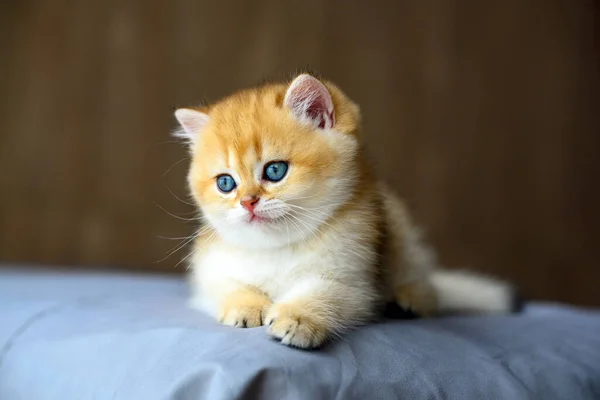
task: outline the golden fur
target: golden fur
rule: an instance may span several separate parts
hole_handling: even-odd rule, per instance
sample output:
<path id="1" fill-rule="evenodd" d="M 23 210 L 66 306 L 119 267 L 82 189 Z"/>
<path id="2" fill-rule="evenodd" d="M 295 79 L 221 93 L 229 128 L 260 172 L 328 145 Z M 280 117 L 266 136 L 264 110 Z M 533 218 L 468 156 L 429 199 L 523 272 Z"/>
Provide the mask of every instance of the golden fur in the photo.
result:
<path id="1" fill-rule="evenodd" d="M 391 300 L 421 315 L 431 315 L 441 310 L 465 309 L 486 312 L 505 312 L 509 306 L 508 286 L 478 277 L 468 276 L 477 293 L 463 295 L 461 288 L 462 275 L 449 275 L 436 267 L 432 254 L 423 244 L 403 204 L 376 180 L 360 146 L 360 110 L 335 84 L 302 74 L 291 83 L 270 84 L 236 93 L 208 107 L 179 110 L 177 116 L 183 128 L 179 135 L 188 139 L 193 157 L 188 178 L 192 194 L 206 220 L 206 226 L 198 231 L 192 270 L 192 286 L 195 291 L 193 302 L 228 326 L 253 327 L 265 324 L 270 335 L 289 345 L 305 348 L 318 347 L 329 338 L 376 317 L 382 305 Z M 260 177 L 265 164 L 272 161 L 287 161 L 290 169 L 281 183 L 268 182 Z M 266 223 L 252 223 L 239 203 L 249 196 L 261 199 Z M 216 189 L 215 179 L 223 173 L 231 174 L 238 186 L 230 194 Z M 478 300 L 487 304 L 469 306 Z"/>

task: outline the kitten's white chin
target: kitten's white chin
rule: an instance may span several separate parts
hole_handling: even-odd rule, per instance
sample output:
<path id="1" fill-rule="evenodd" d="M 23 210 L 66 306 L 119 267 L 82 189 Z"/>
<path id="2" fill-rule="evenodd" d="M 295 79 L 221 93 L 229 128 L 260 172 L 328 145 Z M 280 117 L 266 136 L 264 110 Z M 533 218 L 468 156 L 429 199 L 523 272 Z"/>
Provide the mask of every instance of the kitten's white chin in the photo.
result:
<path id="1" fill-rule="evenodd" d="M 275 224 L 281 222 L 281 217 L 268 217 L 256 214 L 249 214 L 245 219 L 244 223 L 248 225 L 267 224 Z"/>
<path id="2" fill-rule="evenodd" d="M 235 228 L 231 231 L 223 232 L 222 237 L 226 241 L 239 246 L 257 249 L 270 249 L 288 246 L 304 239 L 304 234 L 302 237 L 298 234 L 290 236 L 284 233 L 279 229 L 273 229 L 266 225 L 273 225 L 273 223 L 263 222 L 251 222 Z"/>
<path id="3" fill-rule="evenodd" d="M 223 240 L 229 243 L 246 248 L 257 249 L 271 249 L 284 247 L 304 240 L 312 234 L 317 227 L 307 223 L 296 223 L 296 226 L 286 224 L 285 219 L 281 217 L 277 218 L 269 218 L 259 217 L 258 221 L 254 218 L 251 222 L 248 217 L 234 223 L 230 223 L 223 221 L 215 221 L 211 223 L 216 229 Z"/>

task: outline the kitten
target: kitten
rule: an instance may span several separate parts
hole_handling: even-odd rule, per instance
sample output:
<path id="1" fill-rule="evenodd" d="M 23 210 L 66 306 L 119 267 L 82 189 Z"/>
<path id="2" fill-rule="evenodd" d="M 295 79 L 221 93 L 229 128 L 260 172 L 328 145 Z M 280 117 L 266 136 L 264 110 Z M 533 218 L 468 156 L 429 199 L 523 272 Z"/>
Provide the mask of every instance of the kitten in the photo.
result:
<path id="1" fill-rule="evenodd" d="M 251 328 L 266 325 L 268 334 L 286 345 L 302 348 L 313 348 L 357 325 L 373 320 L 387 302 L 391 301 L 422 316 L 448 312 L 502 313 L 511 310 L 512 291 L 506 284 L 464 273 L 439 270 L 431 252 L 423 245 L 404 205 L 384 186 L 378 182 L 365 158 L 359 141 L 360 127 L 360 110 L 336 85 L 303 73 L 288 84 L 270 84 L 236 93 L 208 107 L 176 110 L 175 115 L 182 128 L 175 134 L 188 141 L 192 157 L 188 178 L 189 187 L 206 223 L 198 232 L 191 266 L 192 302 L 226 325 Z"/>

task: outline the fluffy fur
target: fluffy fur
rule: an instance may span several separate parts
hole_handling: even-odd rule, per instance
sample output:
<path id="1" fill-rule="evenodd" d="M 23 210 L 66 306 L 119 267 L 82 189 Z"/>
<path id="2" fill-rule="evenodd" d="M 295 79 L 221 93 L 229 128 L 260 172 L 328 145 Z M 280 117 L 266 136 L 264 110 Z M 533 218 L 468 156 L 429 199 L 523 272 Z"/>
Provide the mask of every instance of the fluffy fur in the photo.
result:
<path id="1" fill-rule="evenodd" d="M 446 312 L 508 312 L 511 304 L 511 290 L 507 285 L 477 276 L 438 269 L 432 253 L 425 247 L 404 206 L 389 190 L 377 181 L 364 157 L 359 141 L 360 127 L 360 109 L 334 84 L 303 73 L 290 83 L 270 84 L 236 93 L 208 107 L 177 110 L 176 116 L 182 128 L 177 135 L 187 140 L 193 157 L 188 177 L 189 187 L 206 223 L 197 233 L 191 265 L 191 284 L 194 292 L 193 304 L 209 313 L 224 324 L 239 327 L 267 326 L 267 333 L 287 345 L 303 348 L 313 348 L 353 327 L 374 319 L 386 302 L 392 301 L 423 316 Z M 287 174 L 280 182 L 269 182 L 263 178 L 264 165 L 273 161 L 289 162 Z M 220 192 L 215 179 L 222 174 L 230 174 L 238 184 L 231 193 Z M 247 210 L 240 203 L 246 198 L 259 198 L 254 211 Z"/>

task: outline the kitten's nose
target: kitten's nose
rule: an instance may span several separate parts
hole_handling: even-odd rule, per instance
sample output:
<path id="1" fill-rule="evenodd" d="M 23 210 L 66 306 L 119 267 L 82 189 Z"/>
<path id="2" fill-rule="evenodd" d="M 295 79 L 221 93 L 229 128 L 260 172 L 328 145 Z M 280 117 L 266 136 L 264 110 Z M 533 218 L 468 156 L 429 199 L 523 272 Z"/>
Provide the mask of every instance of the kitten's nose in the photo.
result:
<path id="1" fill-rule="evenodd" d="M 245 196 L 240 200 L 240 204 L 246 209 L 251 212 L 253 212 L 255 207 L 258 203 L 260 199 L 259 197 L 255 196 Z"/>

